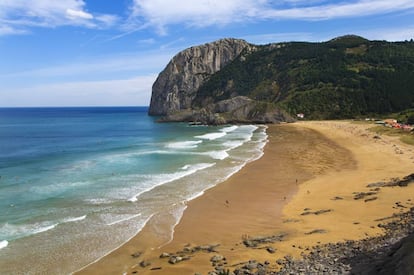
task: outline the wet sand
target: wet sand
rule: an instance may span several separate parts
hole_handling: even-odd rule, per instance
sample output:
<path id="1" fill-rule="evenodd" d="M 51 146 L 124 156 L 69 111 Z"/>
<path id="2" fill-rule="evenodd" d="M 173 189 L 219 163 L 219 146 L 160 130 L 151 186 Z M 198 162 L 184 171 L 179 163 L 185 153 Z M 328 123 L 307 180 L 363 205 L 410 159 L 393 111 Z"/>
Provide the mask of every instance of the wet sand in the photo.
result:
<path id="1" fill-rule="evenodd" d="M 305 122 L 293 124 L 268 126 L 269 141 L 262 158 L 247 165 L 240 171 L 223 183 L 209 190 L 202 196 L 190 202 L 180 222 L 175 228 L 174 237 L 171 242 L 170 224 L 174 217 L 163 214 L 154 216 L 142 231 L 125 245 L 83 270 L 80 274 L 172 274 L 205 274 L 214 269 L 209 259 L 217 253 L 226 257 L 225 268 L 232 270 L 240 263 L 253 259 L 269 262 L 271 268 L 277 269 L 276 260 L 286 255 L 298 257 L 305 249 L 318 243 L 334 242 L 349 239 L 358 239 L 382 233 L 374 220 L 402 210 L 394 205 L 398 201 L 405 202 L 414 197 L 414 185 L 404 188 L 387 188 L 363 199 L 355 200 L 355 192 L 370 192 L 366 185 L 370 183 L 387 180 L 394 177 L 402 177 L 413 172 L 413 149 L 391 138 L 373 139 L 374 134 L 365 130 L 370 126 L 340 122 Z M 257 236 L 268 236 L 286 234 L 284 240 L 256 248 L 246 247 L 242 241 Z M 159 259 L 159 255 L 164 252 L 173 253 L 182 250 L 189 259 L 173 265 L 168 263 L 168 258 Z M 217 245 L 211 254 L 202 249 L 191 253 L 191 247 Z M 276 250 L 271 254 L 265 249 L 270 246 Z M 151 263 L 144 268 L 139 264 Z"/>

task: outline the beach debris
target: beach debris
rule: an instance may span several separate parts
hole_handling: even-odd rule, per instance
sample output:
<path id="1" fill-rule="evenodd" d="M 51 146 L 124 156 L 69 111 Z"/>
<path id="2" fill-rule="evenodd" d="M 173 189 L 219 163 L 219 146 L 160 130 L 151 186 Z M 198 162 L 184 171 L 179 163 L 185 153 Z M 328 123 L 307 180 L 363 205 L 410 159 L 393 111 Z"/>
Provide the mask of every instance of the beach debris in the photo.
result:
<path id="1" fill-rule="evenodd" d="M 263 237 L 254 237 L 243 240 L 243 244 L 247 247 L 251 248 L 255 248 L 259 246 L 261 244 L 273 243 L 279 241 L 281 241 L 288 235 L 284 233 L 280 234 L 271 236 Z"/>

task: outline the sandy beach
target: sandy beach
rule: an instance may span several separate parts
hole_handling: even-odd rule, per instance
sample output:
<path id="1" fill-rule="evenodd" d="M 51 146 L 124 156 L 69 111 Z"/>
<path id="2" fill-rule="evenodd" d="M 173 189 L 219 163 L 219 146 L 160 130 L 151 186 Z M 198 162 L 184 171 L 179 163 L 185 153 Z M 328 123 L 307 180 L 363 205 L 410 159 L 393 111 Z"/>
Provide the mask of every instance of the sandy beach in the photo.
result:
<path id="1" fill-rule="evenodd" d="M 373 125 L 340 121 L 324 121 L 320 122 L 300 122 L 292 124 L 270 125 L 268 129 L 269 140 L 262 158 L 250 163 L 230 178 L 189 203 L 179 224 L 175 226 L 172 240 L 170 224 L 174 217 L 161 214 L 154 216 L 139 234 L 121 247 L 77 274 L 193 274 L 206 274 L 214 269 L 211 258 L 216 255 L 220 256 L 213 262 L 231 270 L 252 259 L 268 263 L 269 269 L 277 271 L 279 266 L 275 261 L 287 255 L 297 258 L 313 245 L 350 240 L 357 240 L 382 234 L 384 230 L 377 226 L 379 219 L 401 212 L 414 205 L 414 186 L 381 188 L 367 187 L 368 184 L 389 181 L 394 178 L 401 178 L 414 172 L 414 147 L 403 144 L 394 137 L 383 136 L 374 139 L 375 133 L 366 130 Z M 176 264 L 169 263 L 173 255 L 180 257 Z M 158 257 L 163 253 L 170 253 L 164 258 Z M 254 240 L 259 240 L 259 245 L 255 245 Z"/>

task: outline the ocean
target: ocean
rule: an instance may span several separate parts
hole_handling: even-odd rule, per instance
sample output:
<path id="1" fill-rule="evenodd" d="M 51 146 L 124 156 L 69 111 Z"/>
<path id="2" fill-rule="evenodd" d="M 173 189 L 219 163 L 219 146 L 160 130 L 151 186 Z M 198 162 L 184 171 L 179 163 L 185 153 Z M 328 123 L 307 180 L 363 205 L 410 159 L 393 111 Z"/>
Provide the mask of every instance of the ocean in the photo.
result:
<path id="1" fill-rule="evenodd" d="M 184 123 L 157 123 L 154 118 L 147 115 L 148 107 L 77 107 L 73 108 L 0 108 L 0 274 L 58 274 L 74 272 L 114 250 L 139 232 L 150 218 L 158 213 L 169 212 L 174 217 L 169 234 L 173 234 L 174 227 L 181 217 L 188 201 L 202 195 L 204 191 L 220 183 L 239 170 L 247 163 L 261 157 L 267 138 L 265 126 L 248 125 L 194 126 Z"/>

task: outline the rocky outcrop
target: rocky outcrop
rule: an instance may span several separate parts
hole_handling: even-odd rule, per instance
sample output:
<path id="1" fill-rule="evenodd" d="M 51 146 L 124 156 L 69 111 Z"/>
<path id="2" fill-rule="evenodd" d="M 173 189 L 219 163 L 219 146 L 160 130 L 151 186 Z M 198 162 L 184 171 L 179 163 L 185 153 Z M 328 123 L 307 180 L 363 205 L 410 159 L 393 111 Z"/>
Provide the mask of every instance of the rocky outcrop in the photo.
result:
<path id="1" fill-rule="evenodd" d="M 273 106 L 272 104 L 256 101 L 244 96 L 238 96 L 212 104 L 200 109 L 189 109 L 167 115 L 160 119 L 161 122 L 192 122 L 198 124 L 219 125 L 233 123 L 256 123 L 261 124 L 285 122 L 294 122 L 293 118 L 288 114 L 282 110 Z"/>
<path id="2" fill-rule="evenodd" d="M 179 53 L 171 60 L 163 71 L 159 75 L 152 87 L 152 94 L 149 112 L 150 115 L 170 115 L 180 111 L 186 110 L 192 108 L 192 103 L 197 94 L 199 87 L 213 74 L 220 70 L 230 62 L 240 55 L 244 49 L 254 49 L 254 46 L 243 40 L 235 39 L 222 39 L 215 42 L 189 48 Z"/>

